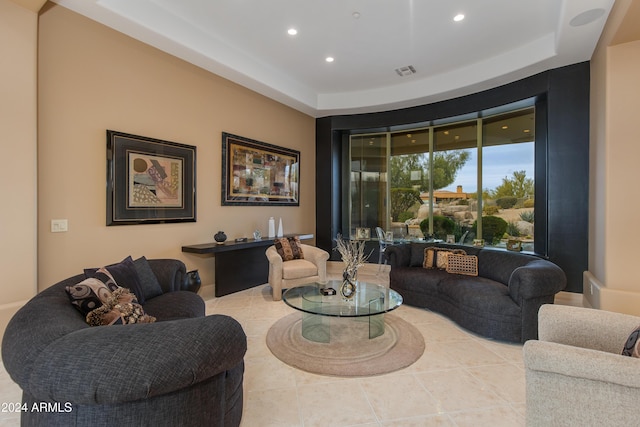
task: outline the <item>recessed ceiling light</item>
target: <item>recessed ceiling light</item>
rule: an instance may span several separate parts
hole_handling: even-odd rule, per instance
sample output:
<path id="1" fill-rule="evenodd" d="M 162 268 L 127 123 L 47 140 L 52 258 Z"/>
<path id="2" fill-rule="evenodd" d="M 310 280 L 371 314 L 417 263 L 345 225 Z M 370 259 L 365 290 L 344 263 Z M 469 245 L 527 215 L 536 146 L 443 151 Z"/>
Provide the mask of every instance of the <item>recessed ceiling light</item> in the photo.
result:
<path id="1" fill-rule="evenodd" d="M 462 21 L 465 17 L 465 15 L 463 14 L 456 14 L 458 15 L 454 16 L 453 20 L 456 22 Z"/>
<path id="2" fill-rule="evenodd" d="M 352 14 L 352 17 L 355 19 L 359 19 L 361 15 L 358 11 L 354 11 Z"/>
<path id="3" fill-rule="evenodd" d="M 296 35 L 298 31 L 294 28 L 290 28 L 287 32 L 289 33 L 287 34 L 294 36 L 292 35 Z"/>
<path id="4" fill-rule="evenodd" d="M 325 61 L 330 63 L 333 62 L 334 62 L 334 58 L 330 56 L 328 57 L 326 57 Z"/>

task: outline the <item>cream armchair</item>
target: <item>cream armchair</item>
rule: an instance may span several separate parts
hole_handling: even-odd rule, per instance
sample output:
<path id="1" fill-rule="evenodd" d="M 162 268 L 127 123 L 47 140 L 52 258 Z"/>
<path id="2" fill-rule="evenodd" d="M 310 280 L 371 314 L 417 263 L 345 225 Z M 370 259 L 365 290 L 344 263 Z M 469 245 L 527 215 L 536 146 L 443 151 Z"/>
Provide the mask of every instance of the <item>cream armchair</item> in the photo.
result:
<path id="1" fill-rule="evenodd" d="M 273 301 L 281 300 L 282 296 L 282 290 L 315 282 L 326 282 L 326 264 L 329 257 L 328 252 L 316 247 L 304 244 L 301 244 L 304 259 L 297 259 L 284 262 L 282 258 L 278 253 L 275 246 L 271 246 L 266 250 L 266 254 L 269 264 L 268 282 L 272 289 Z"/>
<path id="2" fill-rule="evenodd" d="M 640 317 L 586 308 L 557 305 L 543 305 L 539 311 L 539 340 L 529 340 L 524 344 L 523 351 L 526 379 L 526 426 L 612 426 L 635 425 L 638 419 L 637 405 L 640 400 L 640 359 L 621 355 L 622 349 L 630 334 L 640 323 Z"/>

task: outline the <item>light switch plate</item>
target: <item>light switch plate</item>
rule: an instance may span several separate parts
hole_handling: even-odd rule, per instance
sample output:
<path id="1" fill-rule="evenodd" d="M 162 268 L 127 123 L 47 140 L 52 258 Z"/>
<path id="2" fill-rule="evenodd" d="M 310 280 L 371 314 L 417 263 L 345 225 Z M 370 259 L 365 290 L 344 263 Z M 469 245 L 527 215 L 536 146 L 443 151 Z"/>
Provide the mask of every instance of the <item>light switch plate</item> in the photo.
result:
<path id="1" fill-rule="evenodd" d="M 67 232 L 68 230 L 68 220 L 66 219 L 54 219 L 52 220 L 51 221 L 51 232 Z"/>

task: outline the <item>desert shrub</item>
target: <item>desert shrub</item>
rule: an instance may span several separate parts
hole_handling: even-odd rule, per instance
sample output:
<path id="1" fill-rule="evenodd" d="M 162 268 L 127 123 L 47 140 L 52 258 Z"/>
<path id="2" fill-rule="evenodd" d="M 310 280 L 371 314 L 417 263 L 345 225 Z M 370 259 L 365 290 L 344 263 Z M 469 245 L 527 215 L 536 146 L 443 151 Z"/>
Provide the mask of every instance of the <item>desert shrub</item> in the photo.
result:
<path id="1" fill-rule="evenodd" d="M 502 209 L 508 209 L 513 208 L 516 204 L 518 200 L 516 197 L 513 197 L 509 196 L 507 197 L 503 197 L 496 199 L 496 204 Z"/>
<path id="2" fill-rule="evenodd" d="M 519 214 L 521 220 L 524 221 L 531 223 L 534 223 L 534 217 L 535 219 L 534 211 L 524 211 Z"/>
<path id="3" fill-rule="evenodd" d="M 526 208 L 533 208 L 534 206 L 534 199 L 528 199 L 523 202 L 523 207 Z"/>
<path id="4" fill-rule="evenodd" d="M 485 205 L 484 207 L 483 205 L 483 213 L 486 215 L 494 215 L 498 213 L 500 211 L 499 210 L 498 206 L 489 205 Z"/>
<path id="5" fill-rule="evenodd" d="M 488 243 L 493 245 L 499 243 L 501 239 L 505 233 L 507 229 L 508 224 L 504 219 L 494 216 L 482 216 L 482 238 Z M 473 224 L 472 228 L 473 232 L 477 234 L 477 219 Z"/>
<path id="6" fill-rule="evenodd" d="M 462 205 L 466 206 L 469 205 L 469 201 L 466 199 L 461 199 L 458 201 L 458 205 Z"/>
<path id="7" fill-rule="evenodd" d="M 409 210 L 410 207 L 417 203 L 422 203 L 419 191 L 409 188 L 392 188 L 390 193 L 391 199 L 391 217 L 400 222 L 400 214 Z"/>
<path id="8" fill-rule="evenodd" d="M 521 234 L 516 222 L 512 221 L 508 221 L 507 226 L 506 233 L 510 236 L 515 237 L 519 237 Z"/>
<path id="9" fill-rule="evenodd" d="M 449 233 L 455 235 L 455 239 L 456 243 L 459 242 L 463 235 L 467 234 L 465 237 L 465 241 L 469 241 L 469 232 L 471 232 L 471 227 L 470 227 L 459 222 L 455 222 L 455 223 L 454 229 L 452 233 Z"/>
<path id="10" fill-rule="evenodd" d="M 409 211 L 405 211 L 398 214 L 397 222 L 404 222 L 414 217 L 413 213 Z"/>
<path id="11" fill-rule="evenodd" d="M 440 239 L 446 239 L 447 234 L 454 234 L 455 222 L 451 219 L 447 217 L 435 215 L 433 218 L 433 234 L 435 238 Z M 429 224 L 429 218 L 423 220 L 420 224 L 420 228 L 424 235 L 428 234 Z"/>

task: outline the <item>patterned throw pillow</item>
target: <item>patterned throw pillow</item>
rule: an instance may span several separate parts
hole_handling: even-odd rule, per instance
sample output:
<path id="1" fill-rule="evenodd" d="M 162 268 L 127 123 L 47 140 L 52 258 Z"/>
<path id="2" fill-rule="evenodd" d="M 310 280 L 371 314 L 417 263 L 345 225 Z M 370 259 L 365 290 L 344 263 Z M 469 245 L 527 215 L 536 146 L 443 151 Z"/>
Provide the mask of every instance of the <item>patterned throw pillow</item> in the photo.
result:
<path id="1" fill-rule="evenodd" d="M 446 270 L 448 263 L 448 258 L 449 254 L 466 254 L 465 250 L 459 249 L 451 249 L 434 247 L 430 247 L 425 249 L 424 263 L 422 267 L 429 269 L 435 269 Z"/>
<path id="2" fill-rule="evenodd" d="M 98 277 L 90 277 L 75 285 L 66 287 L 66 291 L 73 305 L 85 316 L 94 309 L 101 307 L 106 300 L 111 296 L 112 292 L 119 287 L 109 272 L 107 271 Z"/>
<path id="3" fill-rule="evenodd" d="M 95 271 L 90 271 L 93 277 L 89 277 L 76 285 L 65 287 L 72 304 L 78 308 L 85 317 L 86 322 L 91 326 L 139 323 L 151 323 L 155 321 L 155 317 L 147 315 L 138 301 L 135 294 L 126 288 L 120 287 L 108 269 L 103 267 Z"/>
<path id="4" fill-rule="evenodd" d="M 130 289 L 137 297 L 140 304 L 145 304 L 145 293 L 143 292 L 141 282 L 139 278 L 137 269 L 131 256 L 129 256 L 119 263 L 106 266 L 99 269 L 84 269 L 85 277 L 95 277 L 100 280 L 104 280 L 104 273 L 106 270 L 119 286 Z"/>
<path id="5" fill-rule="evenodd" d="M 452 253 L 448 255 L 448 263 L 446 269 L 447 273 L 460 274 L 474 276 L 478 276 L 478 260 L 477 256 L 473 255 L 465 255 Z"/>
<path id="6" fill-rule="evenodd" d="M 283 261 L 288 261 L 296 259 L 302 259 L 304 258 L 301 244 L 298 235 L 293 237 L 285 237 L 277 239 L 274 242 L 275 247 L 279 255 L 282 257 Z"/>
<path id="7" fill-rule="evenodd" d="M 143 307 L 137 303 L 136 296 L 125 288 L 117 288 L 103 305 L 87 314 L 86 321 L 90 326 L 99 326 L 121 324 L 121 325 L 137 323 L 151 323 L 155 322 L 156 318 L 145 313 Z"/>
<path id="8" fill-rule="evenodd" d="M 625 356 L 640 358 L 640 326 L 638 326 L 629 336 L 625 344 L 621 354 Z"/>

